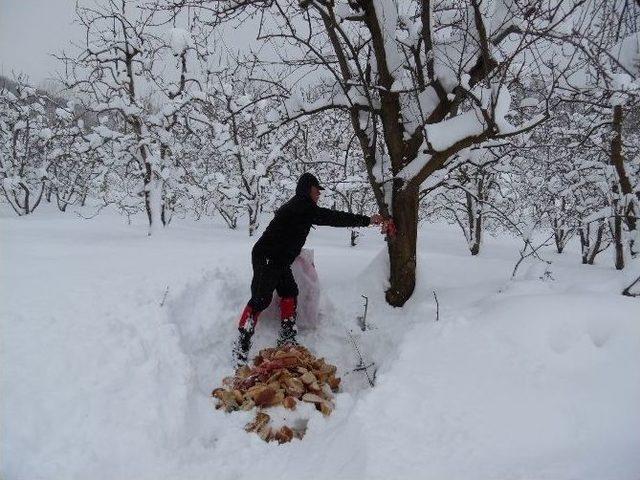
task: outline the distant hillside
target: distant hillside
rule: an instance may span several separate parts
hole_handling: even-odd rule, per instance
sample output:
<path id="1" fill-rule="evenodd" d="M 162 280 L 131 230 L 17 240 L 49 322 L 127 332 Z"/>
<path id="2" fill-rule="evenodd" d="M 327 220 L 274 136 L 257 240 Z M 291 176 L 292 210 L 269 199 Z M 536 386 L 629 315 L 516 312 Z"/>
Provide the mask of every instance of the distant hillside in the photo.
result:
<path id="1" fill-rule="evenodd" d="M 47 90 L 36 87 L 36 91 L 44 98 L 45 108 L 48 114 L 54 115 L 53 114 L 56 108 L 67 105 L 68 100 L 59 95 L 54 94 Z M 17 88 L 18 82 L 6 76 L 0 75 L 0 91 L 4 88 L 17 95 Z M 97 123 L 95 120 L 95 116 L 83 110 L 81 106 L 77 104 L 76 109 L 76 113 L 82 112 L 80 117 L 84 119 L 87 126 Z"/>
<path id="2" fill-rule="evenodd" d="M 67 101 L 63 98 L 59 96 L 55 95 L 48 91 L 36 87 L 37 92 L 44 97 L 45 101 L 45 105 L 48 111 L 53 111 L 57 107 L 66 105 Z M 17 88 L 18 82 L 12 79 L 2 75 L 0 75 L 0 89 L 6 88 L 9 91 L 15 94 L 17 93 Z"/>

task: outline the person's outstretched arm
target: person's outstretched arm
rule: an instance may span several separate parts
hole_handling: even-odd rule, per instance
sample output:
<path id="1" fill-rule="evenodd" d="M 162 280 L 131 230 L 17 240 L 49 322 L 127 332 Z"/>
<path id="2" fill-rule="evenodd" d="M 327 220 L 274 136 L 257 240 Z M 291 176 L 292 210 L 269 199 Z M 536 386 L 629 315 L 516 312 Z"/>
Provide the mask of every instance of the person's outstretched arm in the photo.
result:
<path id="1" fill-rule="evenodd" d="M 352 213 L 328 209 L 321 207 L 315 207 L 313 214 L 312 223 L 315 225 L 321 225 L 339 227 L 366 227 L 372 224 L 379 224 L 383 221 L 382 216 L 376 214 L 371 217 Z"/>

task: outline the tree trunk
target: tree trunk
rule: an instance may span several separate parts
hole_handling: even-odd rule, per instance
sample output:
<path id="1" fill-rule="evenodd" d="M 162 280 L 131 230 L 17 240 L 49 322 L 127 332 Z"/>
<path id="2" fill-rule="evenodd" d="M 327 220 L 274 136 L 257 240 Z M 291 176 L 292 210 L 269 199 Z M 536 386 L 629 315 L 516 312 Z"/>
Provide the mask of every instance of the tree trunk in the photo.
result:
<path id="1" fill-rule="evenodd" d="M 472 241 L 470 244 L 470 251 L 473 256 L 478 255 L 480 251 L 481 240 L 482 232 L 482 217 L 480 213 L 475 220 L 475 225 L 473 233 Z"/>
<path id="2" fill-rule="evenodd" d="M 390 286 L 386 293 L 386 299 L 389 304 L 395 307 L 402 307 L 412 294 L 415 288 L 417 231 L 418 219 L 418 188 L 409 186 L 402 188 L 403 182 L 395 181 L 393 187 L 392 211 L 398 234 L 393 238 L 388 238 L 388 247 L 390 263 Z"/>
<path id="3" fill-rule="evenodd" d="M 233 212 L 229 213 L 224 210 L 223 208 L 217 207 L 217 209 L 223 219 L 227 225 L 229 229 L 234 230 L 237 228 L 237 217 L 235 213 Z"/>
<path id="4" fill-rule="evenodd" d="M 566 232 L 562 226 L 554 225 L 554 237 L 556 248 L 558 254 L 562 254 L 566 243 Z"/>
<path id="5" fill-rule="evenodd" d="M 592 223 L 589 223 L 579 228 L 582 254 L 582 263 L 584 264 L 593 265 L 596 257 L 601 250 L 602 239 L 605 227 L 604 222 L 600 221 L 598 224 L 597 230 L 594 239 L 592 228 Z"/>
<path id="6" fill-rule="evenodd" d="M 565 220 L 564 214 L 566 207 L 566 202 L 565 198 L 561 198 L 561 203 L 559 208 L 561 213 L 556 212 L 551 215 L 551 223 L 553 230 L 554 239 L 557 251 L 558 254 L 562 254 L 570 235 Z"/>
<path id="7" fill-rule="evenodd" d="M 352 229 L 350 233 L 350 245 L 351 247 L 355 247 L 357 245 L 357 241 L 359 236 L 359 232 L 355 231 L 357 230 Z"/>
<path id="8" fill-rule="evenodd" d="M 556 248 L 558 254 L 562 254 L 572 234 L 567 228 L 566 224 L 563 223 L 555 228 L 554 229 L 554 237 Z"/>
<path id="9" fill-rule="evenodd" d="M 596 237 L 590 250 L 587 262 L 589 265 L 593 265 L 595 261 L 597 254 L 601 251 L 600 248 L 602 240 L 604 229 L 604 223 L 600 223 L 597 230 Z"/>
<path id="10" fill-rule="evenodd" d="M 479 254 L 482 238 L 482 212 L 478 212 L 473 209 L 472 216 L 473 214 L 472 221 L 470 221 L 470 225 L 472 228 L 470 232 L 470 253 L 474 256 Z M 474 207 L 475 209 L 475 201 L 474 203 Z"/>
<path id="11" fill-rule="evenodd" d="M 249 237 L 253 237 L 257 231 L 259 227 L 259 204 L 257 199 L 254 204 L 248 206 L 247 211 L 248 211 L 249 223 L 248 227 L 249 231 Z"/>
<path id="12" fill-rule="evenodd" d="M 624 267 L 624 248 L 623 241 L 622 218 L 617 212 L 613 219 L 610 220 L 609 224 L 614 244 L 615 250 L 615 268 L 618 270 L 622 270 Z"/>
<path id="13" fill-rule="evenodd" d="M 44 181 L 42 181 L 40 191 L 36 200 L 32 205 L 30 209 L 32 213 L 37 208 L 41 201 L 44 195 L 46 186 Z"/>
<path id="14" fill-rule="evenodd" d="M 24 212 L 24 215 L 27 215 L 31 213 L 30 202 L 30 192 L 29 190 L 24 183 L 20 182 L 19 186 L 23 189 L 24 192 L 23 203 L 21 206 Z M 19 203 L 18 199 L 16 195 L 16 202 L 20 207 L 20 201 Z"/>
<path id="15" fill-rule="evenodd" d="M 163 201 L 162 196 L 162 181 L 158 177 L 156 173 L 151 170 L 151 166 L 147 163 L 149 170 L 149 181 L 147 181 L 147 176 L 145 175 L 144 195 L 146 212 L 149 222 L 149 228 L 148 235 L 151 235 L 162 227 L 162 220 L 161 216 L 162 212 L 162 205 Z"/>
<path id="16" fill-rule="evenodd" d="M 58 207 L 61 212 L 66 212 L 66 210 L 69 204 L 69 202 L 65 201 L 63 197 L 62 201 L 58 196 L 57 198 L 57 202 L 56 202 Z"/>
<path id="17" fill-rule="evenodd" d="M 147 215 L 149 226 L 149 236 L 153 230 L 153 222 L 152 207 L 151 194 L 149 190 L 151 184 L 147 180 L 146 175 L 145 178 L 143 190 L 144 195 L 145 209 Z"/>
<path id="18" fill-rule="evenodd" d="M 468 191 L 465 193 L 466 201 L 466 209 L 467 217 L 468 231 L 467 240 L 468 246 L 472 255 L 476 255 L 478 253 L 477 250 L 474 254 L 474 248 L 476 241 L 474 233 L 475 229 L 475 204 L 473 196 Z"/>
<path id="19" fill-rule="evenodd" d="M 579 230 L 579 234 L 581 246 L 581 252 L 582 264 L 587 264 L 588 250 L 588 233 L 586 233 L 584 228 L 580 227 Z"/>
<path id="20" fill-rule="evenodd" d="M 161 220 L 163 227 L 167 226 L 170 220 L 168 219 L 170 218 L 167 214 L 167 205 L 165 201 L 163 201 L 161 208 Z"/>
<path id="21" fill-rule="evenodd" d="M 634 207 L 634 203 L 628 204 L 633 198 L 634 193 L 632 185 L 624 164 L 624 158 L 622 148 L 622 135 L 623 109 L 622 105 L 615 105 L 613 113 L 613 129 L 614 133 L 611 143 L 611 155 L 610 160 L 615 169 L 620 190 L 614 188 L 614 192 L 620 195 L 619 202 L 621 202 L 620 214 L 624 213 L 624 221 L 630 233 L 628 240 L 630 252 L 633 257 L 637 256 L 640 250 L 635 243 L 635 233 L 637 226 L 636 217 L 637 213 Z M 618 268 L 618 253 L 616 250 L 616 268 Z M 618 210 L 616 207 L 616 223 L 618 220 Z M 615 227 L 617 232 L 618 224 Z"/>

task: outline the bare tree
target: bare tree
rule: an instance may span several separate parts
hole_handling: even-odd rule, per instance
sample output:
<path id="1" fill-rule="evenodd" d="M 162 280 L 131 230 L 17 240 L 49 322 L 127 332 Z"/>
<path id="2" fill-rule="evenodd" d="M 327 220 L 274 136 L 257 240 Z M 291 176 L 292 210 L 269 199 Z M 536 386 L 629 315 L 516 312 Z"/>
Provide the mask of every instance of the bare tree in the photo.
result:
<path id="1" fill-rule="evenodd" d="M 26 215 L 31 213 L 41 204 L 42 200 L 50 201 L 55 192 L 60 209 L 64 210 L 67 204 L 71 202 L 76 190 L 70 186 L 71 176 L 64 170 L 64 160 L 69 149 L 79 135 L 79 129 L 74 123 L 73 115 L 64 108 L 53 109 L 53 100 L 44 92 L 31 87 L 24 78 L 18 78 L 11 88 L 6 83 L 0 86 L 0 193 L 18 215 Z M 74 172 L 76 179 L 80 172 Z"/>
<path id="2" fill-rule="evenodd" d="M 259 221 L 267 196 L 265 192 L 275 167 L 286 155 L 290 144 L 296 137 L 299 129 L 296 124 L 288 125 L 275 132 L 263 135 L 270 125 L 269 115 L 282 91 L 271 84 L 252 82 L 254 64 L 250 59 L 245 61 L 234 60 L 232 65 L 208 73 L 204 98 L 205 104 L 204 112 L 211 127 L 210 131 L 213 149 L 211 154 L 217 157 L 220 169 L 231 182 L 219 183 L 215 187 L 219 194 L 232 202 L 238 210 L 242 210 L 247 214 L 249 235 L 253 236 L 259 227 Z"/>
<path id="3" fill-rule="evenodd" d="M 185 0 L 184 4 L 198 6 L 213 13 L 217 21 L 247 18 L 257 13 L 262 19 L 257 27 L 258 39 L 271 45 L 278 58 L 264 60 L 288 69 L 299 85 L 312 86 L 316 94 L 310 103 L 295 95 L 280 110 L 282 122 L 292 121 L 302 116 L 330 110 L 348 117 L 363 153 L 368 178 L 380 212 L 394 216 L 399 234 L 388 242 L 390 262 L 390 287 L 385 295 L 390 305 L 403 306 L 415 288 L 416 249 L 419 193 L 421 183 L 439 170 L 459 151 L 487 140 L 516 135 L 531 129 L 546 118 L 546 102 L 542 101 L 535 115 L 516 128 L 505 119 L 510 104 L 509 85 L 538 73 L 552 86 L 570 62 L 555 63 L 544 56 L 551 51 L 550 41 L 560 42 L 564 34 L 557 31 L 565 21 L 577 14 L 584 1 L 555 1 L 541 0 L 502 2 L 499 7 L 492 2 L 424 1 L 420 2 L 366 1 L 335 2 L 328 0 L 248 0 L 229 2 L 210 0 Z M 574 23 L 580 28 L 582 18 Z"/>
<path id="4" fill-rule="evenodd" d="M 79 53 L 75 56 L 63 54 L 58 57 L 65 63 L 66 75 L 62 80 L 84 103 L 84 108 L 96 116 L 103 128 L 93 130 L 103 139 L 94 143 L 101 146 L 104 142 L 119 142 L 117 167 L 127 172 L 120 175 L 129 179 L 133 176 L 140 178 L 139 193 L 143 200 L 151 231 L 163 224 L 167 181 L 173 172 L 172 151 L 174 147 L 174 128 L 179 125 L 181 112 L 192 99 L 190 89 L 197 89 L 198 81 L 189 74 L 188 64 L 194 59 L 195 45 L 189 31 L 173 27 L 169 22 L 175 18 L 136 0 L 109 0 L 99 5 L 76 5 L 76 17 L 84 31 L 84 43 L 78 46 Z"/>
<path id="5" fill-rule="evenodd" d="M 633 258 L 640 254 L 640 236 L 637 226 L 637 220 L 640 213 L 640 192 L 638 185 L 640 169 L 636 162 L 629 162 L 630 158 L 638 157 L 638 137 L 633 129 L 625 128 L 625 113 L 635 111 L 640 101 L 639 91 L 636 82 L 640 77 L 640 66 L 637 59 L 640 52 L 639 26 L 640 10 L 631 0 L 596 1 L 591 2 L 588 10 L 595 20 L 584 42 L 574 41 L 582 63 L 578 72 L 586 80 L 579 82 L 569 82 L 564 88 L 565 92 L 564 98 L 583 119 L 583 129 L 572 134 L 577 138 L 574 147 L 588 147 L 592 158 L 599 158 L 603 165 L 601 178 L 608 187 L 606 194 L 611 213 L 604 217 L 608 222 L 611 239 L 615 249 L 615 265 L 618 270 L 624 268 L 626 249 Z M 601 238 L 601 224 L 598 225 L 596 238 Z"/>

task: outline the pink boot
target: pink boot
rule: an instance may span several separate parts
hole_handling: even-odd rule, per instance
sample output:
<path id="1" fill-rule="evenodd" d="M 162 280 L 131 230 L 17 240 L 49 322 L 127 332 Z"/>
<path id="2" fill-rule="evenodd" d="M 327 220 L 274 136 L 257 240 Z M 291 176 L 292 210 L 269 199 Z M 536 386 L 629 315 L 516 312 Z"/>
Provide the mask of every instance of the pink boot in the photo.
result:
<path id="1" fill-rule="evenodd" d="M 241 315 L 238 328 L 239 332 L 239 336 L 234 344 L 233 351 L 233 356 L 237 367 L 239 367 L 247 364 L 249 352 L 251 347 L 252 339 L 260 312 L 254 312 L 251 306 L 247 305 Z"/>
<path id="2" fill-rule="evenodd" d="M 281 318 L 281 327 L 279 336 L 277 342 L 278 347 L 289 344 L 290 345 L 298 345 L 296 338 L 297 331 L 296 322 L 297 315 L 296 313 L 297 299 L 294 297 L 283 297 L 280 302 Z"/>

